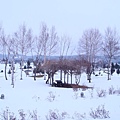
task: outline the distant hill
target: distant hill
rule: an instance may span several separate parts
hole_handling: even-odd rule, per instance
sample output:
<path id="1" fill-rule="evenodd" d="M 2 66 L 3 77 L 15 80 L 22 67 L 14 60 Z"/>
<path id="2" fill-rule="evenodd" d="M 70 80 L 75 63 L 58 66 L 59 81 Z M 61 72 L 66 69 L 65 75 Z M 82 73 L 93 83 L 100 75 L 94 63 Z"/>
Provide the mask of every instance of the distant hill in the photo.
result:
<path id="1" fill-rule="evenodd" d="M 27 56 L 29 55 L 25 56 L 24 55 L 24 59 L 25 61 L 30 60 L 31 61 L 35 60 L 37 56 L 36 55 L 32 56 Z M 51 57 L 47 56 L 46 55 L 46 59 L 58 60 L 60 57 L 61 56 L 49 56 Z M 105 57 L 103 56 L 96 56 L 96 58 L 99 62 L 99 60 L 106 61 Z M 74 56 L 65 56 L 66 59 L 74 59 L 79 57 L 76 55 L 72 55 Z M 111 60 L 116 63 L 120 63 L 120 57 L 115 57 L 115 59 Z M 17 62 L 20 62 L 21 60 L 21 55 L 17 55 L 19 56 L 15 57 L 15 61 Z M 3 59 L 7 57 L 5 55 L 4 58 L 2 54 L 1 54 L 0 55 L 0 60 L 4 60 Z M 39 59 L 44 60 L 44 56 L 40 56 L 42 57 Z M 84 56 L 85 58 L 85 55 L 81 55 Z M 11 56 L 10 59 L 12 56 L 11 54 Z"/>

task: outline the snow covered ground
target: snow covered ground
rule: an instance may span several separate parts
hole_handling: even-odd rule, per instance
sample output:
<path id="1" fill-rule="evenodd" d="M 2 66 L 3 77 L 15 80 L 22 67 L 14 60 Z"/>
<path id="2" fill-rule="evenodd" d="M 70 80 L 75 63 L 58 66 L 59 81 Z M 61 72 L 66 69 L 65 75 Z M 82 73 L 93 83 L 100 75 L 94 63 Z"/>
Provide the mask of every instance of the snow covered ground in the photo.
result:
<path id="1" fill-rule="evenodd" d="M 86 74 L 82 74 L 81 78 L 81 82 L 80 85 L 85 85 L 94 87 L 94 89 L 85 90 L 79 89 L 76 91 L 71 88 L 62 88 L 52 87 L 47 84 L 45 84 L 45 82 L 43 78 L 38 78 L 35 82 L 32 77 L 26 77 L 25 73 L 23 71 L 23 80 L 20 80 L 20 75 L 19 64 L 16 64 L 15 82 L 15 86 L 16 87 L 12 88 L 11 83 L 11 75 L 8 75 L 8 80 L 5 80 L 4 76 L 4 72 L 0 74 L 0 95 L 3 94 L 5 95 L 5 99 L 0 99 L 0 119 L 3 120 L 7 120 L 3 117 L 6 116 L 8 120 L 10 119 L 10 116 L 14 118 L 21 120 L 34 120 L 63 120 L 61 119 L 70 120 L 93 120 L 94 118 L 99 119 L 119 120 L 120 118 L 120 76 L 115 73 L 114 74 L 111 81 L 107 81 L 107 74 L 103 73 L 102 72 L 102 76 L 92 76 L 92 83 L 88 83 L 86 79 Z M 4 64 L 0 64 L 0 70 L 4 70 Z M 84 97 L 81 97 L 81 93 L 84 93 Z M 56 75 L 57 79 L 58 75 Z"/>

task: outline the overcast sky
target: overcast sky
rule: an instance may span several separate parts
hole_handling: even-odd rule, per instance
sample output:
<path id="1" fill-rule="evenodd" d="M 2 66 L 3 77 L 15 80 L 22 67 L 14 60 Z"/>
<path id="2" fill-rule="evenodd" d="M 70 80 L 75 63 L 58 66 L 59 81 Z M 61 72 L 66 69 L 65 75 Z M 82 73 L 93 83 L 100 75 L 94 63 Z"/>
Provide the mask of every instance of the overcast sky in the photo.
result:
<path id="1" fill-rule="evenodd" d="M 106 28 L 107 27 L 116 27 L 118 31 L 119 29 L 120 31 L 120 0 L 0 0 L 0 22 L 5 30 L 6 34 L 10 34 L 16 31 L 20 25 L 24 23 L 29 27 L 31 27 L 34 33 L 37 34 L 39 30 L 41 22 L 45 22 L 48 26 L 48 27 L 55 26 L 57 31 L 59 35 L 65 34 L 71 37 L 73 41 L 77 44 L 80 37 L 83 31 L 90 28 L 98 28 L 102 33 Z"/>

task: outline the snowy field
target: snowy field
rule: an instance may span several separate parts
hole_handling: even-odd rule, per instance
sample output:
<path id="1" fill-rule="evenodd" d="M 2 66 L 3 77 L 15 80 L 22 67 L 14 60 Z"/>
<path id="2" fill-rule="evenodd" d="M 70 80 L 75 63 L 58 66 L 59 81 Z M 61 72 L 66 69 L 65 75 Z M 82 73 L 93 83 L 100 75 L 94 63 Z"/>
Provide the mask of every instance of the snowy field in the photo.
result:
<path id="1" fill-rule="evenodd" d="M 15 79 L 15 86 L 16 87 L 12 88 L 11 83 L 11 75 L 7 74 L 9 80 L 5 80 L 4 73 L 0 73 L 0 95 L 3 94 L 5 95 L 5 99 L 0 99 L 0 120 L 64 120 L 84 120 L 103 119 L 116 120 L 120 120 L 120 76 L 115 73 L 113 74 L 111 82 L 107 80 L 107 74 L 103 73 L 102 72 L 102 76 L 92 76 L 92 83 L 88 83 L 86 79 L 86 74 L 82 74 L 81 79 L 80 85 L 86 85 L 90 87 L 94 87 L 94 89 L 84 90 L 80 89 L 76 90 L 74 90 L 71 88 L 62 88 L 52 87 L 47 84 L 45 84 L 45 82 L 43 78 L 37 78 L 36 82 L 32 77 L 26 76 L 24 72 L 23 73 L 23 80 L 20 80 L 20 73 L 19 64 L 16 64 Z M 0 64 L 0 70 L 4 70 L 4 64 Z M 83 97 L 82 98 L 81 93 L 85 93 Z M 58 75 L 54 76 L 57 80 Z"/>

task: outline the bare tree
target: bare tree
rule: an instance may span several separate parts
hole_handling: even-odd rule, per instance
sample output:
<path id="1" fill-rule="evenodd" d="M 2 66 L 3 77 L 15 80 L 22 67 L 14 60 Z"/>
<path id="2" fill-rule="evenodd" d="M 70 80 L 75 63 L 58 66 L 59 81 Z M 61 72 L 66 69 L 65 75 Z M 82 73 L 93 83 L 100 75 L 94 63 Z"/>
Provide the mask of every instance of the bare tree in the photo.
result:
<path id="1" fill-rule="evenodd" d="M 67 65 L 66 58 L 68 54 L 69 49 L 70 51 L 71 38 L 65 35 L 64 35 L 60 38 L 59 43 L 59 48 L 60 56 L 59 60 L 60 70 L 60 80 L 62 80 L 62 73 L 64 70 L 64 82 L 65 82 L 66 68 L 65 67 L 66 63 Z"/>
<path id="2" fill-rule="evenodd" d="M 40 38 L 42 42 L 43 43 L 41 43 L 43 48 L 42 51 L 43 49 L 44 61 L 44 66 L 46 63 L 47 47 L 49 47 L 47 45 L 49 38 L 49 33 L 47 25 L 44 23 L 43 22 L 41 27 L 40 34 Z M 46 75 L 46 70 L 44 70 L 44 80 L 46 80 L 46 76 L 45 73 Z"/>
<path id="3" fill-rule="evenodd" d="M 43 49 L 42 48 L 43 52 L 42 50 L 44 57 L 44 65 L 46 62 L 47 48 L 48 46 L 47 45 L 49 38 L 49 30 L 46 24 L 44 23 L 42 23 L 41 30 L 40 29 L 40 34 L 39 38 L 40 38 Z"/>
<path id="4" fill-rule="evenodd" d="M 71 81 L 71 85 L 73 80 L 73 78 L 72 80 L 74 72 L 76 68 L 75 63 L 77 62 L 74 60 L 69 60 L 68 62 L 69 72 Z M 67 83 L 68 83 L 68 82 L 67 81 Z"/>
<path id="5" fill-rule="evenodd" d="M 49 57 L 57 52 L 58 45 L 58 41 L 59 39 L 56 31 L 54 26 L 53 25 L 49 32 L 49 39 L 47 43 L 47 53 L 48 57 Z"/>
<path id="6" fill-rule="evenodd" d="M 99 51 L 101 47 L 101 40 L 102 38 L 100 33 L 98 29 L 89 29 L 85 31 L 84 31 L 82 36 L 79 41 L 78 49 L 78 53 L 80 56 L 85 55 L 86 60 L 88 61 L 87 72 L 87 78 L 89 81 L 90 83 L 91 81 L 91 76 L 93 69 L 92 70 L 92 65 L 95 61 L 95 57 Z"/>
<path id="7" fill-rule="evenodd" d="M 3 60 L 5 63 L 5 73 L 4 71 L 5 75 L 5 79 L 7 80 L 7 72 L 6 74 L 7 66 L 10 54 L 10 51 L 9 47 L 11 46 L 8 45 L 9 37 L 10 36 L 6 36 L 4 32 L 4 30 L 1 26 L 0 29 L 0 39 L 1 47 L 1 51 L 3 54 Z"/>
<path id="8" fill-rule="evenodd" d="M 18 30 L 19 31 L 15 32 L 15 38 L 18 43 L 18 50 L 20 55 L 21 53 L 21 62 L 20 66 L 21 70 L 21 76 L 20 80 L 22 80 L 22 69 L 24 58 L 25 55 L 29 52 L 30 48 L 30 42 L 31 40 L 30 39 L 32 38 L 31 29 L 27 29 L 26 25 L 24 24 L 22 25 L 20 25 Z"/>
<path id="9" fill-rule="evenodd" d="M 15 65 L 14 61 L 15 63 L 15 58 L 18 54 L 18 44 L 13 35 L 11 38 L 10 35 L 7 43 L 7 47 L 8 49 L 7 50 L 9 55 L 11 55 L 11 77 L 12 83 L 11 84 L 13 87 L 14 89 L 14 73 L 15 67 L 14 63 Z"/>
<path id="10" fill-rule="evenodd" d="M 46 84 L 49 83 L 50 80 L 50 85 L 53 85 L 54 77 L 55 73 L 59 70 L 59 66 L 57 61 L 55 60 L 49 60 L 45 63 L 47 64 L 43 67 L 46 67 L 46 72 L 48 75 L 48 79 L 46 80 Z"/>
<path id="11" fill-rule="evenodd" d="M 56 52 L 56 48 L 58 39 L 57 33 L 55 29 L 55 27 L 52 27 L 49 31 L 49 29 L 45 23 L 42 23 L 41 30 L 40 29 L 40 34 L 39 38 L 41 42 L 42 46 L 42 51 L 44 58 L 44 66 L 46 63 L 46 57 L 48 54 L 49 57 Z M 46 74 L 44 77 L 45 81 L 46 79 Z M 45 69 L 44 72 L 46 73 Z"/>
<path id="12" fill-rule="evenodd" d="M 0 28 L 0 40 L 1 46 L 1 50 L 3 54 L 3 61 L 5 59 L 6 51 L 6 42 L 5 39 L 6 41 L 5 36 L 6 38 L 4 31 L 4 30 L 1 26 Z"/>
<path id="13" fill-rule="evenodd" d="M 41 60 L 40 61 L 42 54 L 43 51 L 42 40 L 39 36 L 37 38 L 37 35 L 34 39 L 34 44 L 35 48 L 34 51 L 36 55 L 36 60 L 34 62 L 34 80 L 36 80 L 36 73 L 39 65 L 40 68 L 40 66 L 41 62 L 40 64 Z"/>
<path id="14" fill-rule="evenodd" d="M 59 49 L 60 55 L 61 57 L 69 55 L 68 54 L 69 49 L 70 51 L 71 39 L 71 38 L 66 35 L 64 35 L 60 38 L 59 43 Z"/>
<path id="15" fill-rule="evenodd" d="M 5 60 L 5 78 L 7 81 L 7 73 L 6 73 L 8 61 L 10 56 L 10 49 L 11 45 L 10 47 L 9 42 L 10 36 L 5 36 L 3 41 L 5 46 L 5 48 L 6 54 L 5 52 L 6 56 L 5 54 L 6 57 L 4 58 Z"/>
<path id="16" fill-rule="evenodd" d="M 27 39 L 30 40 L 28 42 L 29 46 L 28 51 L 29 49 L 28 53 L 30 51 L 32 58 L 33 60 L 33 53 L 35 48 L 35 44 L 34 41 L 35 43 L 34 39 L 35 41 L 32 31 L 32 29 L 28 29 L 27 35 Z"/>
<path id="17" fill-rule="evenodd" d="M 110 74 L 111 68 L 111 63 L 113 58 L 114 60 L 114 57 L 120 54 L 120 43 L 119 42 L 120 38 L 116 30 L 117 29 L 112 29 L 109 27 L 105 30 L 104 41 L 103 39 L 102 49 L 104 53 L 104 57 L 105 57 L 108 63 L 108 80 L 111 80 L 111 72 Z"/>

